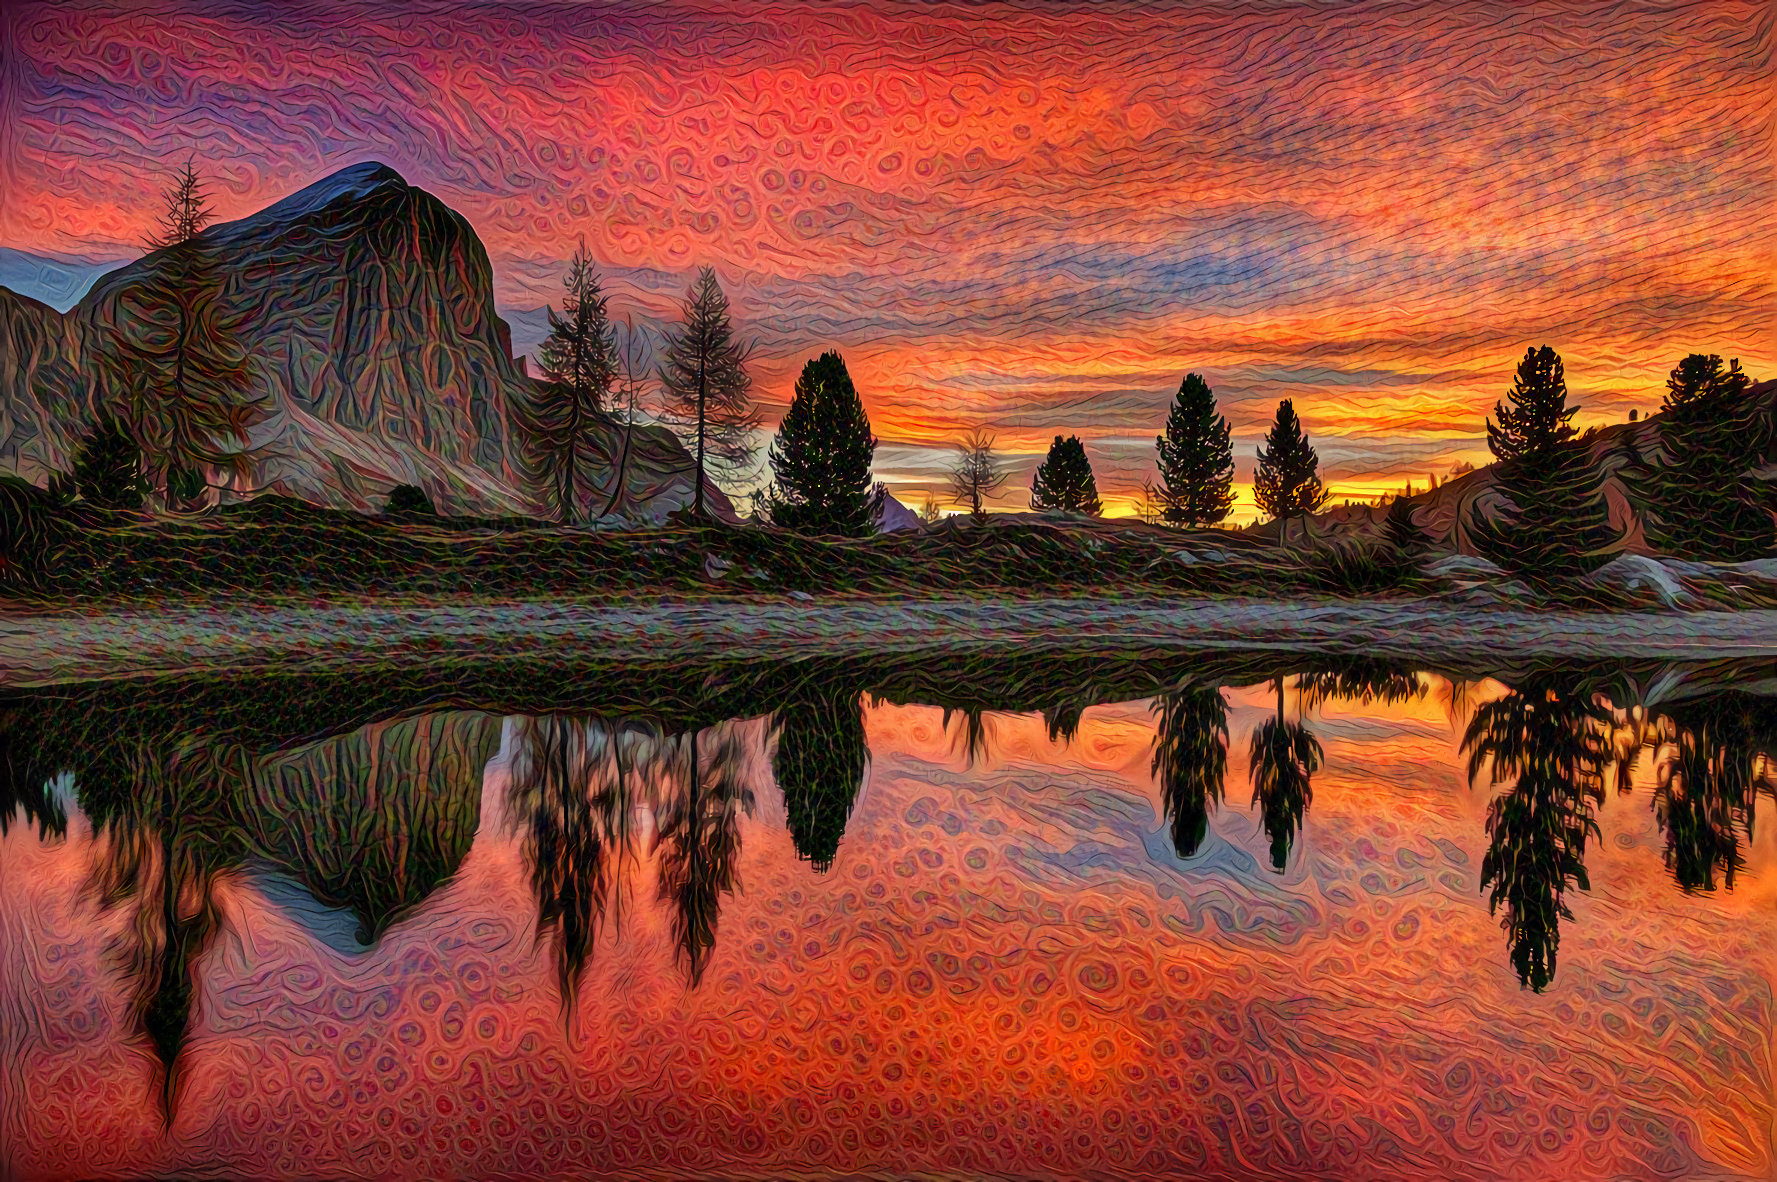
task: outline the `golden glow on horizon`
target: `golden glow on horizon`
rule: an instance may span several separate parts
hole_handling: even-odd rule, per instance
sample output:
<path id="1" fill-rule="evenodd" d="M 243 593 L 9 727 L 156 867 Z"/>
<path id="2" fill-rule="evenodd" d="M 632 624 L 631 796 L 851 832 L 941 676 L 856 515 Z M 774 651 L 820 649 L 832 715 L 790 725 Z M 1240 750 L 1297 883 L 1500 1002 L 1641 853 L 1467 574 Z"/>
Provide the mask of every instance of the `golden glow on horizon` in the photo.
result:
<path id="1" fill-rule="evenodd" d="M 1209 8 L 956 12 L 888 7 L 749 11 L 693 0 L 668 24 L 645 11 L 511 13 L 502 23 L 445 13 L 429 32 L 374 4 L 303 23 L 260 22 L 249 15 L 81 10 L 23 0 L 7 11 L 21 61 L 0 245 L 49 254 L 128 255 L 150 230 L 162 178 L 189 150 L 210 166 L 220 216 L 242 217 L 345 164 L 381 158 L 464 214 L 488 248 L 500 307 L 526 313 L 558 298 L 561 264 L 584 234 L 620 313 L 666 317 L 697 264 L 716 264 L 758 351 L 758 394 L 769 409 L 784 406 L 802 360 L 832 346 L 844 352 L 880 438 L 938 447 L 981 425 L 1014 450 L 1037 450 L 1057 431 L 1087 441 L 1152 437 L 1185 371 L 1207 373 L 1238 436 L 1257 436 L 1287 396 L 1318 444 L 1333 497 L 1373 496 L 1482 453 L 1482 425 L 1526 346 L 1551 342 L 1563 353 L 1583 426 L 1655 409 L 1671 364 L 1694 349 L 1738 357 L 1755 377 L 1777 374 L 1772 256 L 1766 231 L 1773 200 L 1753 5 L 1726 1 L 1594 20 L 1553 4 L 1501 10 L 1238 12 Z M 1124 463 L 1101 471 L 1101 496 L 1127 507 L 1141 482 Z M 1565 46 L 1563 71 L 1540 67 L 1551 36 Z"/>

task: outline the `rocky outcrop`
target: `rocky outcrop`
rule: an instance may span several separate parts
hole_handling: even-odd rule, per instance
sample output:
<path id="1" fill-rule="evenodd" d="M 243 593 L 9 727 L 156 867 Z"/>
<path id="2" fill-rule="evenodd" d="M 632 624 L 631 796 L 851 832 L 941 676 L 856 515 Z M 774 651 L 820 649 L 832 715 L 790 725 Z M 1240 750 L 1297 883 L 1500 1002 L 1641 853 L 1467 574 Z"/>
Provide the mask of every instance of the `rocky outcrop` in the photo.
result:
<path id="1" fill-rule="evenodd" d="M 54 471 L 66 471 L 72 447 L 90 417 L 89 393 L 81 379 L 82 333 L 79 321 L 37 301 L 0 287 L 0 463 L 19 476 L 42 485 Z"/>
<path id="2" fill-rule="evenodd" d="M 375 508 L 395 483 L 419 484 L 442 511 L 501 514 L 536 510 L 515 477 L 511 408 L 532 387 L 511 356 L 510 333 L 494 312 L 491 268 L 485 251 L 465 219 L 385 165 L 369 163 L 346 168 L 243 220 L 211 226 L 194 247 L 220 286 L 219 305 L 247 359 L 253 385 L 270 412 L 252 431 L 255 467 L 239 491 L 274 491 L 335 507 Z M 123 309 L 124 295 L 169 265 L 159 250 L 102 277 L 67 315 L 9 293 L 0 293 L 6 338 L 0 362 L 0 463 L 32 479 L 65 464 L 70 443 L 113 392 L 96 385 L 96 345 L 106 336 L 140 331 Z M 639 430 L 626 471 L 626 501 L 638 517 L 658 517 L 691 499 L 690 460 L 670 435 L 656 428 Z M 611 454 L 618 454 L 617 426 L 610 424 Z"/>

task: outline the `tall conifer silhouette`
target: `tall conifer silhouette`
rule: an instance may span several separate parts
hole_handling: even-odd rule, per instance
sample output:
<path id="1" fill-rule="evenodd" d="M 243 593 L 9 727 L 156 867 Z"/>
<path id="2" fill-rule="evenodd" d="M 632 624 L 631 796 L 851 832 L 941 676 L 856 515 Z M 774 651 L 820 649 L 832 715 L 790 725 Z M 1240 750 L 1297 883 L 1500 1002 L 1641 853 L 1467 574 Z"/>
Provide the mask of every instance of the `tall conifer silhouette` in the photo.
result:
<path id="1" fill-rule="evenodd" d="M 1038 512 L 1057 511 L 1097 516 L 1102 515 L 1102 504 L 1097 494 L 1095 478 L 1083 445 L 1077 437 L 1056 435 L 1045 459 L 1039 466 L 1033 477 L 1030 507 Z"/>
<path id="2" fill-rule="evenodd" d="M 696 482 L 691 514 L 698 519 L 707 518 L 705 478 L 738 479 L 751 469 L 755 449 L 753 436 L 760 419 L 751 398 L 751 378 L 746 367 L 749 349 L 735 337 L 728 302 L 713 268 L 704 267 L 686 296 L 682 323 L 668 333 L 659 375 L 664 392 L 663 419 L 675 428 L 695 458 Z"/>
<path id="3" fill-rule="evenodd" d="M 1191 528 L 1213 525 L 1224 519 L 1235 501 L 1232 486 L 1234 466 L 1229 424 L 1217 411 L 1213 393 L 1201 374 L 1191 373 L 1184 378 L 1168 416 L 1164 434 L 1155 438 L 1161 482 L 1156 491 L 1163 505 L 1162 516 L 1167 522 Z"/>
<path id="4" fill-rule="evenodd" d="M 1274 422 L 1257 457 L 1254 491 L 1258 506 L 1279 521 L 1279 545 L 1286 543 L 1289 518 L 1313 513 L 1323 505 L 1329 495 L 1318 475 L 1318 458 L 1301 426 L 1290 399 L 1280 401 Z"/>
<path id="5" fill-rule="evenodd" d="M 1762 484 L 1748 479 L 1748 471 L 1763 464 L 1771 450 L 1768 418 L 1744 396 L 1751 383 L 1736 359 L 1724 367 L 1719 355 L 1689 354 L 1670 373 L 1659 426 L 1664 463 L 1656 468 L 1643 465 L 1640 487 L 1649 505 L 1645 518 L 1646 532 L 1667 552 L 1695 558 L 1740 562 L 1767 554 L 1776 540 L 1770 497 Z"/>
<path id="6" fill-rule="evenodd" d="M 876 444 L 865 409 L 839 353 L 831 350 L 806 363 L 796 383 L 794 395 L 769 452 L 777 489 L 771 510 L 774 523 L 801 532 L 859 537 L 874 533 L 876 502 L 871 490 L 871 465 Z"/>
<path id="7" fill-rule="evenodd" d="M 1577 437 L 1569 421 L 1579 408 L 1568 406 L 1563 362 L 1551 347 L 1527 350 L 1508 396 L 1513 405 L 1496 404 L 1499 423 L 1487 422 L 1489 445 L 1499 460 L 1494 484 L 1506 501 L 1494 518 L 1477 517 L 1470 522 L 1471 533 L 1482 552 L 1507 569 L 1537 585 L 1557 582 L 1599 566 L 1609 557 L 1603 552 L 1613 539 L 1602 491 L 1602 473 L 1592 464 L 1586 442 Z"/>
<path id="8" fill-rule="evenodd" d="M 603 441 L 604 409 L 617 374 L 616 345 L 604 295 L 583 245 L 572 257 L 566 277 L 562 314 L 547 308 L 550 331 L 541 348 L 542 378 L 521 408 L 519 418 L 523 440 L 522 465 L 531 480 L 541 486 L 561 522 L 570 523 L 582 518 L 584 494 L 591 490 L 580 474 L 589 459 L 608 466 L 609 454 Z"/>

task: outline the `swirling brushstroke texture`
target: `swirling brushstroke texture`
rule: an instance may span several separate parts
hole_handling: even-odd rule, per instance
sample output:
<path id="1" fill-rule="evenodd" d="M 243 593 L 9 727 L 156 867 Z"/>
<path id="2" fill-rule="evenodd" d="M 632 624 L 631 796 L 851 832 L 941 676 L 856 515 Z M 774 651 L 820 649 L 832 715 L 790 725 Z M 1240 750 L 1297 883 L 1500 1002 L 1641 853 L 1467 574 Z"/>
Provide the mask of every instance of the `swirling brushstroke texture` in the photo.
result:
<path id="1" fill-rule="evenodd" d="M 1208 373 L 1236 429 L 1242 481 L 1277 399 L 1294 398 L 1339 494 L 1370 492 L 1481 453 L 1479 427 L 1526 345 L 1549 342 L 1561 350 L 1586 424 L 1653 407 L 1669 366 L 1692 349 L 1739 356 L 1756 375 L 1774 369 L 1773 12 L 1757 0 L 1632 5 L 1561 0 L 1536 4 L 706 4 L 7 5 L 0 122 L 0 244 L 56 256 L 112 257 L 143 239 L 165 174 L 192 152 L 216 175 L 221 216 L 242 216 L 347 163 L 379 158 L 464 213 L 487 244 L 506 314 L 533 329 L 581 235 L 606 274 L 619 312 L 665 317 L 697 263 L 716 263 L 760 351 L 760 392 L 782 404 L 803 357 L 840 346 L 886 447 L 880 473 L 903 487 L 938 484 L 933 447 L 984 424 L 1029 467 L 1056 430 L 1085 438 L 1113 504 L 1140 485 L 1166 401 L 1187 368 Z"/>
<path id="2" fill-rule="evenodd" d="M 100 914 L 80 891 L 98 844 L 79 815 L 59 843 L 19 826 L 0 841 L 4 1068 L 19 1098 L 4 1117 L 20 1179 L 110 1176 L 636 1177 L 827 1176 L 1373 1179 L 1770 1178 L 1774 843 L 1765 825 L 1735 890 L 1685 895 L 1667 874 L 1646 781 L 1602 806 L 1588 892 L 1573 894 L 1556 981 L 1541 995 L 1520 989 L 1479 886 L 1488 793 L 1469 791 L 1445 706 L 1430 695 L 1395 705 L 1326 702 L 1309 719 L 1327 748 L 1311 815 L 1286 874 L 1272 872 L 1258 810 L 1225 801 L 1190 861 L 1173 855 L 1150 760 L 1155 725 L 1145 702 L 1087 709 L 1071 740 L 1052 739 L 1040 715 L 989 715 L 972 750 L 935 707 L 867 708 L 870 771 L 829 870 L 799 859 L 756 722 L 705 731 L 706 751 L 727 740 L 753 754 L 734 773 L 761 805 L 736 816 L 739 890 L 722 896 L 720 925 L 701 985 L 690 989 L 675 962 L 672 910 L 647 887 L 670 843 L 636 849 L 626 915 L 593 947 L 566 1023 L 546 932 L 539 932 L 524 841 L 507 822 L 518 785 L 514 731 L 485 774 L 480 828 L 452 878 L 362 952 L 330 946 L 304 911 L 251 875 L 225 877 L 217 890 L 229 933 L 195 961 L 200 991 L 183 1056 L 185 1089 L 170 1129 L 162 1130 L 147 1052 L 128 1030 L 126 985 L 104 951 L 119 917 Z M 1244 784 L 1247 737 L 1273 710 L 1269 687 L 1229 691 L 1230 783 Z"/>

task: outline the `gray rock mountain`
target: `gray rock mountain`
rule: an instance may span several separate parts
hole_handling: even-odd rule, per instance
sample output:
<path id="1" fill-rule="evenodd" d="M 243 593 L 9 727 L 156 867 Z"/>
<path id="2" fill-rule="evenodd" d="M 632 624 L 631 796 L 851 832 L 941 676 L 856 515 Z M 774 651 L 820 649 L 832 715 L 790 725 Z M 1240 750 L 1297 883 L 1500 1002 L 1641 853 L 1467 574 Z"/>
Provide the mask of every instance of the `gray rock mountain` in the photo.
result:
<path id="1" fill-rule="evenodd" d="M 445 511 L 498 514 L 536 510 L 515 477 L 511 408 L 532 386 L 511 355 L 509 330 L 494 312 L 491 268 L 485 251 L 466 219 L 383 164 L 365 163 L 342 170 L 247 218 L 211 226 L 195 243 L 222 283 L 220 306 L 237 323 L 255 385 L 271 411 L 252 433 L 258 463 L 242 490 L 274 491 L 337 507 L 376 508 L 394 483 L 417 483 Z M 67 465 L 75 441 L 108 398 L 93 358 L 105 335 L 134 331 L 119 301 L 166 262 L 158 251 L 100 277 L 66 315 L 0 288 L 0 465 L 38 482 Z M 642 425 L 632 435 L 620 512 L 656 519 L 691 499 L 691 460 L 669 431 Z M 607 425 L 611 455 L 621 452 L 620 427 Z"/>

